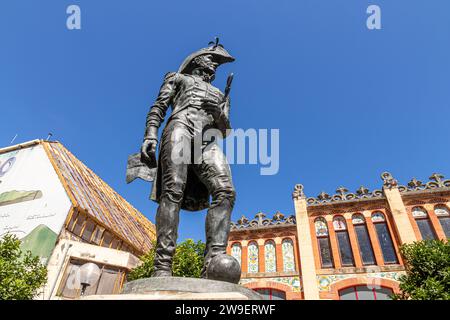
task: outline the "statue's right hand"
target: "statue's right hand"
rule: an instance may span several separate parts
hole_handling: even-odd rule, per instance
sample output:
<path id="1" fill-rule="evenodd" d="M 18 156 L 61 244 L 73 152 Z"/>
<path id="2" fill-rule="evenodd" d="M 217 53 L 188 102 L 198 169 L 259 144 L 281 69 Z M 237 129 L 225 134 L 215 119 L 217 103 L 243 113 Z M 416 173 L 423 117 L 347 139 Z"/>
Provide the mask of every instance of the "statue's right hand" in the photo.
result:
<path id="1" fill-rule="evenodd" d="M 156 155 L 156 150 L 157 142 L 159 142 L 155 139 L 145 139 L 141 147 L 141 160 L 145 163 L 151 168 L 153 168 L 157 166 Z"/>

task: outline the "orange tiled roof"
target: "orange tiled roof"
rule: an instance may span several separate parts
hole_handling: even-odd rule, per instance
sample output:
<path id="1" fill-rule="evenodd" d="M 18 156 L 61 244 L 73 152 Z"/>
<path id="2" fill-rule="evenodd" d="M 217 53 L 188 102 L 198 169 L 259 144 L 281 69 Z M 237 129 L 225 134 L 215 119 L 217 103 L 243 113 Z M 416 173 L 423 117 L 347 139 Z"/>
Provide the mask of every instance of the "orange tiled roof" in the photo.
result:
<path id="1" fill-rule="evenodd" d="M 91 170 L 79 160 L 59 142 L 39 141 L 44 147 L 62 182 L 72 202 L 74 207 L 81 209 L 83 211 L 138 251 L 142 253 L 146 252 L 150 249 L 152 240 L 155 239 L 155 226 L 136 209 Z"/>

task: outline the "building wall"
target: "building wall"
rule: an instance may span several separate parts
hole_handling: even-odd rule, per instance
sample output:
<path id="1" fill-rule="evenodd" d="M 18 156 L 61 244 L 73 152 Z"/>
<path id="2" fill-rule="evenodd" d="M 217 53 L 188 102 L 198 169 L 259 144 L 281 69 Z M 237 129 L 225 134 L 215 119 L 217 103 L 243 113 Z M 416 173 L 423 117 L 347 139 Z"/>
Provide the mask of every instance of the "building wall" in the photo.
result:
<path id="1" fill-rule="evenodd" d="M 0 238 L 7 233 L 15 234 L 22 242 L 22 249 L 29 250 L 34 254 L 40 256 L 43 263 L 47 263 L 71 206 L 70 200 L 60 182 L 42 146 L 37 144 L 21 149 L 9 150 L 0 150 Z"/>
<path id="2" fill-rule="evenodd" d="M 154 234 L 153 225 L 135 209 L 116 193 L 99 178 L 92 173 L 88 178 L 97 183 L 92 187 L 99 192 L 105 192 L 104 201 L 114 202 L 116 212 L 112 215 L 111 207 L 102 206 L 103 212 L 119 228 L 132 225 L 142 236 L 142 229 L 145 236 L 142 242 L 132 241 L 133 237 L 125 237 L 126 234 L 98 222 L 93 215 L 73 200 L 73 189 L 87 184 L 79 178 L 76 186 L 69 186 L 61 175 L 61 171 L 56 165 L 56 161 L 61 165 L 67 159 L 59 153 L 57 161 L 48 152 L 48 143 L 41 140 L 35 140 L 18 145 L 0 149 L 0 238 L 7 233 L 15 234 L 22 242 L 22 250 L 29 250 L 35 255 L 39 256 L 48 269 L 48 280 L 37 299 L 46 299 L 55 298 L 69 264 L 74 261 L 79 264 L 90 262 L 96 263 L 106 272 L 119 271 L 119 275 L 124 279 L 127 272 L 138 264 L 139 260 L 136 256 L 143 254 Z M 123 281 L 115 281 L 113 290 L 117 291 L 123 286 Z M 90 172 L 78 159 L 72 160 Z M 105 283 L 105 291 L 110 290 L 109 283 Z M 79 167 L 72 167 L 74 171 Z M 91 203 L 89 198 L 85 201 Z"/>
<path id="3" fill-rule="evenodd" d="M 377 299 L 377 292 L 385 290 L 395 293 L 399 292 L 399 277 L 405 273 L 402 258 L 399 251 L 400 245 L 424 239 L 423 233 L 432 238 L 446 240 L 449 235 L 448 222 L 450 211 L 450 180 L 444 180 L 442 176 L 435 174 L 430 177 L 430 182 L 425 183 L 412 179 L 407 186 L 402 186 L 388 173 L 382 173 L 383 183 L 382 189 L 371 192 L 362 187 L 354 194 L 342 188 L 337 189 L 337 194 L 331 196 L 323 193 L 316 198 L 307 198 L 303 192 L 303 185 L 296 186 L 293 196 L 295 211 L 295 226 L 279 224 L 276 215 L 261 225 L 256 224 L 262 219 L 257 217 L 249 222 L 244 216 L 232 227 L 229 245 L 229 254 L 233 244 L 239 242 L 242 246 L 242 271 L 241 284 L 252 289 L 271 288 L 284 292 L 286 299 L 340 299 L 341 290 L 373 290 L 373 297 Z M 288 235 L 296 241 L 295 249 L 296 273 L 290 275 L 281 273 L 269 274 L 264 272 L 264 244 L 274 228 L 272 224 L 277 224 L 276 234 L 278 238 Z M 248 245 L 252 241 L 258 243 L 261 273 L 248 273 Z M 330 265 L 328 260 L 327 247 L 331 253 Z M 281 259 L 281 255 L 277 250 L 277 259 Z M 370 250 L 374 256 L 371 260 Z"/>
<path id="4" fill-rule="evenodd" d="M 64 284 L 66 272 L 70 262 L 76 260 L 82 263 L 92 262 L 100 266 L 107 266 L 116 268 L 122 270 L 125 274 L 135 267 L 139 264 L 139 259 L 131 253 L 114 249 L 106 248 L 95 245 L 65 239 L 61 239 L 55 248 L 47 266 L 48 272 L 48 281 L 43 293 L 39 298 L 42 299 L 62 299 L 58 294 L 61 288 Z M 121 283 L 114 293 L 118 293 L 124 283 Z"/>

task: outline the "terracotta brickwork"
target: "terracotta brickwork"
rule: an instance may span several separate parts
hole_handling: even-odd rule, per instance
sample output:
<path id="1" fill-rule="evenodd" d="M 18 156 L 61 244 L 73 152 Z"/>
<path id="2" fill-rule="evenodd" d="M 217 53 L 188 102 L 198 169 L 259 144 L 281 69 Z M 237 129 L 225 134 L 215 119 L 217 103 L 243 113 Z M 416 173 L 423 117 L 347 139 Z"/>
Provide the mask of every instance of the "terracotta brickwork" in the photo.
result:
<path id="1" fill-rule="evenodd" d="M 232 225 L 227 252 L 231 254 L 233 244 L 239 244 L 242 270 L 241 284 L 249 288 L 266 293 L 266 297 L 274 297 L 273 292 L 286 299 L 340 299 L 340 295 L 354 288 L 363 288 L 373 291 L 374 300 L 383 296 L 383 292 L 399 292 L 399 277 L 405 272 L 399 249 L 402 244 L 423 240 L 423 236 L 446 240 L 450 230 L 445 230 L 450 212 L 450 180 L 444 180 L 442 175 L 433 174 L 427 184 L 412 178 L 406 187 L 401 185 L 387 172 L 382 174 L 383 184 L 379 190 L 370 191 L 361 186 L 354 194 L 341 187 L 336 190 L 337 194 L 331 196 L 323 192 L 316 198 L 307 198 L 303 192 L 303 185 L 296 185 L 293 195 L 295 213 L 287 218 L 278 212 L 270 219 L 260 212 L 251 222 L 244 216 Z M 248 243 L 258 243 L 258 272 L 251 272 L 248 267 L 249 260 Z M 283 242 L 288 238 L 292 244 L 295 270 L 286 271 L 285 262 L 290 259 L 283 250 Z M 269 240 L 274 242 L 276 248 L 266 255 L 266 244 Z M 327 260 L 327 256 L 333 265 L 322 267 L 323 259 Z M 265 272 L 268 266 L 277 272 Z M 318 219 L 325 222 L 315 224 Z M 276 259 L 272 259 L 274 251 Z"/>

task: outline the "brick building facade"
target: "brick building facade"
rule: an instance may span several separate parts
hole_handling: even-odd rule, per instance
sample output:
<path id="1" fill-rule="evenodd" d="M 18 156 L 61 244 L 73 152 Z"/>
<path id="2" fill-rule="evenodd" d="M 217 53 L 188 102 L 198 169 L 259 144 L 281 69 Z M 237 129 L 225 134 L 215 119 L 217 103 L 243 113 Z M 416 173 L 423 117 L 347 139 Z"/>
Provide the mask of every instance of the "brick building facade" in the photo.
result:
<path id="1" fill-rule="evenodd" d="M 277 211 L 271 220 L 260 212 L 251 221 L 244 216 L 232 225 L 227 251 L 241 262 L 242 271 L 241 284 L 258 291 L 270 299 L 366 299 L 373 300 L 388 299 L 390 294 L 399 290 L 399 278 L 404 272 L 403 262 L 398 250 L 402 244 L 427 239 L 446 239 L 450 237 L 450 180 L 444 180 L 443 175 L 433 174 L 428 182 L 424 183 L 414 178 L 406 185 L 400 185 L 388 172 L 381 174 L 383 181 L 382 189 L 371 191 L 362 186 L 354 193 L 349 193 L 347 189 L 340 187 L 333 196 L 323 192 L 316 197 L 306 197 L 302 185 L 295 185 L 293 196 L 295 214 L 286 216 Z"/>

